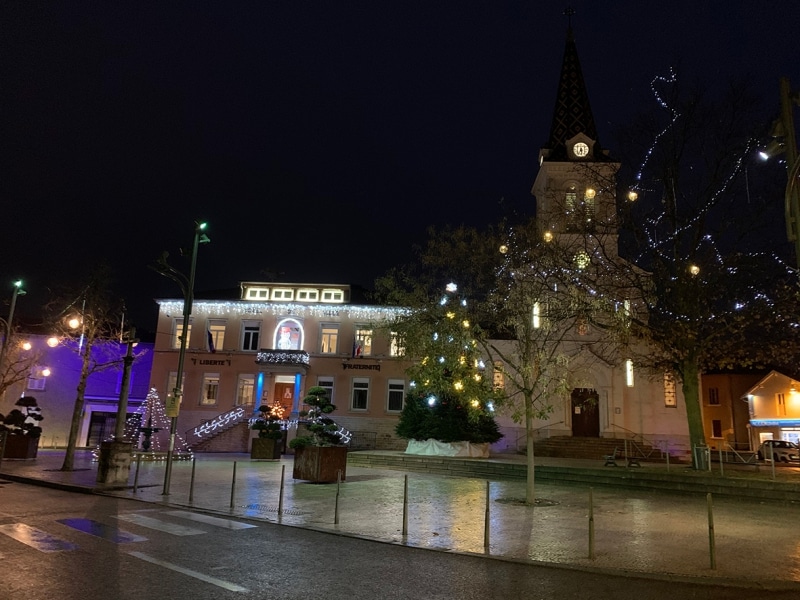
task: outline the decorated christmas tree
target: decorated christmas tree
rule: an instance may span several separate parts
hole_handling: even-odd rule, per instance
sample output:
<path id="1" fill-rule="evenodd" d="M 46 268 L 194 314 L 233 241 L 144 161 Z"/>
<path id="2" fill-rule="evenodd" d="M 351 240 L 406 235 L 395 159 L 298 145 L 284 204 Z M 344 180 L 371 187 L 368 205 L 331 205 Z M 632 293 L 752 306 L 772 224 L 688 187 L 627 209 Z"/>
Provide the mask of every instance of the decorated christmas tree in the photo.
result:
<path id="1" fill-rule="evenodd" d="M 151 388 L 144 403 L 137 410 L 134 417 L 127 420 L 125 430 L 125 438 L 134 441 L 134 450 L 139 454 L 153 458 L 160 458 L 167 452 L 169 441 L 170 420 L 166 415 L 164 406 L 155 388 Z M 175 450 L 175 458 L 190 458 L 192 454 L 185 441 L 180 435 L 176 433 Z"/>
<path id="2" fill-rule="evenodd" d="M 481 443 L 494 443 L 502 437 L 493 416 L 493 403 L 498 392 L 494 388 L 492 378 L 493 369 L 484 364 L 477 339 L 481 332 L 478 326 L 470 321 L 467 300 L 458 297 L 456 284 L 449 284 L 438 303 L 415 312 L 395 325 L 408 355 L 420 357 L 419 361 L 407 371 L 412 383 L 396 431 L 399 436 L 411 440 L 434 440 L 445 443 L 460 442 Z"/>

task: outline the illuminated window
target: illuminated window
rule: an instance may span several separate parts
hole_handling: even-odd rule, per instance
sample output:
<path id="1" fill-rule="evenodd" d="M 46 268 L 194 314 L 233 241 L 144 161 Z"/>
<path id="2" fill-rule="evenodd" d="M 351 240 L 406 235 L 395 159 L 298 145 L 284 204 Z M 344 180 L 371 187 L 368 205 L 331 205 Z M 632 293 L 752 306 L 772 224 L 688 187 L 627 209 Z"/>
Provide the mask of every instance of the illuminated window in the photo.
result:
<path id="1" fill-rule="evenodd" d="M 172 345 L 173 349 L 180 349 L 181 345 L 181 339 L 183 323 L 183 318 L 174 319 L 173 343 Z M 186 342 L 185 347 L 189 347 L 189 341 L 191 338 L 191 334 L 192 324 L 190 319 L 187 328 L 186 336 L 187 338 Z"/>
<path id="2" fill-rule="evenodd" d="M 321 325 L 320 342 L 320 352 L 324 354 L 334 354 L 337 352 L 338 342 L 338 335 L 339 329 L 338 325 L 329 325 Z"/>
<path id="3" fill-rule="evenodd" d="M 537 329 L 541 327 L 541 307 L 539 302 L 534 302 L 532 310 L 532 324 L 533 328 Z"/>
<path id="4" fill-rule="evenodd" d="M 203 378 L 202 391 L 200 402 L 201 405 L 213 405 L 217 404 L 218 393 L 219 389 L 219 373 L 206 373 Z"/>
<path id="5" fill-rule="evenodd" d="M 257 288 L 247 288 L 246 298 L 252 300 L 267 300 L 269 297 L 269 292 L 268 288 Z"/>
<path id="6" fill-rule="evenodd" d="M 168 376 L 167 384 L 165 397 L 167 395 L 171 395 L 174 391 L 176 385 L 177 379 L 177 371 L 171 371 Z M 181 383 L 181 394 L 183 391 L 184 383 L 185 379 L 183 379 Z"/>
<path id="7" fill-rule="evenodd" d="M 786 402 L 784 393 L 776 393 L 777 416 L 786 416 L 787 412 L 786 411 Z"/>
<path id="8" fill-rule="evenodd" d="M 315 289 L 306 288 L 302 288 L 297 291 L 297 300 L 304 302 L 314 302 L 319 300 L 319 290 Z"/>
<path id="9" fill-rule="evenodd" d="M 272 300 L 279 301 L 289 301 L 293 300 L 294 296 L 294 290 L 287 288 L 278 288 L 272 290 Z"/>
<path id="10" fill-rule="evenodd" d="M 664 389 L 665 407 L 677 407 L 676 384 L 674 377 L 671 373 L 664 373 Z"/>
<path id="11" fill-rule="evenodd" d="M 387 410 L 390 412 L 400 412 L 403 408 L 405 393 L 405 382 L 402 380 L 398 380 L 390 379 L 388 383 L 387 406 Z"/>
<path id="12" fill-rule="evenodd" d="M 370 380 L 367 378 L 354 378 L 352 384 L 351 409 L 356 410 L 366 410 L 368 405 L 369 387 Z"/>
<path id="13" fill-rule="evenodd" d="M 242 343 L 241 348 L 245 351 L 256 351 L 260 349 L 260 340 L 261 322 L 246 320 L 242 322 Z"/>
<path id="14" fill-rule="evenodd" d="M 405 355 L 405 348 L 402 341 L 401 336 L 396 332 L 392 332 L 390 339 L 390 355 L 396 357 Z"/>
<path id="15" fill-rule="evenodd" d="M 206 339 L 207 349 L 210 351 L 222 350 L 224 342 L 226 323 L 222 320 L 208 320 L 207 327 L 207 341 Z"/>
<path id="16" fill-rule="evenodd" d="M 238 377 L 236 403 L 238 405 L 253 405 L 255 397 L 255 375 L 251 374 L 245 374 Z"/>
<path id="17" fill-rule="evenodd" d="M 493 386 L 495 390 L 503 390 L 505 387 L 505 382 L 502 364 L 500 361 L 494 363 L 493 376 Z"/>
<path id="18" fill-rule="evenodd" d="M 632 360 L 629 359 L 625 361 L 625 367 L 626 387 L 634 387 L 634 368 Z"/>
<path id="19" fill-rule="evenodd" d="M 354 356 L 367 356 L 371 355 L 372 334 L 373 334 L 372 329 L 357 327 L 355 333 L 355 341 Z"/>
<path id="20" fill-rule="evenodd" d="M 322 289 L 322 301 L 328 303 L 340 303 L 344 301 L 344 293 L 342 290 L 328 289 Z"/>

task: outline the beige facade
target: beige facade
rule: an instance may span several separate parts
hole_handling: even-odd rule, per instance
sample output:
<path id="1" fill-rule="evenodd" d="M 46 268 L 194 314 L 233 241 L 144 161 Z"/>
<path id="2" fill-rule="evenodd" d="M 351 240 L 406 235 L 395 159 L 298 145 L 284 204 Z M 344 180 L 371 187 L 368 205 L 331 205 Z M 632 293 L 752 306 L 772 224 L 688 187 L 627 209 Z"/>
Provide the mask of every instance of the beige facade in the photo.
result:
<path id="1" fill-rule="evenodd" d="M 337 409 L 331 416 L 338 424 L 352 432 L 364 436 L 379 449 L 404 448 L 406 443 L 395 436 L 394 431 L 408 385 L 405 375 L 407 363 L 388 336 L 378 331 L 377 325 L 394 316 L 401 309 L 351 304 L 349 285 L 286 284 L 249 282 L 241 285 L 241 298 L 237 300 L 198 300 L 193 303 L 183 371 L 183 392 L 176 432 L 192 444 L 194 430 L 206 424 L 205 430 L 224 429 L 215 425 L 234 413 L 249 416 L 261 405 L 279 403 L 284 407 L 286 418 L 296 418 L 304 407 L 302 401 L 310 387 L 320 385 L 329 389 Z M 183 307 L 183 299 L 159 300 L 158 324 L 150 384 L 163 399 L 174 388 L 178 366 Z M 244 452 L 248 448 L 229 448 Z"/>
<path id="2" fill-rule="evenodd" d="M 750 428 L 751 446 L 754 450 L 764 441 L 768 439 L 785 440 L 800 444 L 800 382 L 790 377 L 776 371 L 772 371 L 743 394 L 742 399 L 746 400 L 750 413 Z"/>

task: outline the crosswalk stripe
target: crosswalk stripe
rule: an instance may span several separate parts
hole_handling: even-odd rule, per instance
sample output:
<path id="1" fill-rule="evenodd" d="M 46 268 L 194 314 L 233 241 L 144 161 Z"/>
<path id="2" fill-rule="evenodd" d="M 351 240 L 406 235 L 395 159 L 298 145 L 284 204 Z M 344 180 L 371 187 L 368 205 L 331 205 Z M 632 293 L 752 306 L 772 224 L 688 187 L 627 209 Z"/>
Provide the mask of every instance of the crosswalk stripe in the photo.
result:
<path id="1" fill-rule="evenodd" d="M 205 531 L 167 522 L 140 514 L 131 513 L 127 514 L 115 515 L 115 518 L 142 526 L 148 528 L 168 533 L 174 535 L 181 536 L 198 535 L 206 533 Z"/>
<path id="2" fill-rule="evenodd" d="M 248 592 L 249 590 L 239 585 L 209 576 L 202 573 L 173 564 L 156 558 L 140 552 L 129 552 L 129 555 L 145 561 L 189 576 L 214 585 L 235 592 Z"/>
<path id="3" fill-rule="evenodd" d="M 77 550 L 77 545 L 53 536 L 46 532 L 22 523 L 13 523 L 0 525 L 0 532 L 39 551 L 48 553 L 53 552 Z"/>
<path id="4" fill-rule="evenodd" d="M 56 521 L 67 526 L 87 534 L 92 535 L 117 544 L 136 542 L 147 541 L 146 537 L 141 536 L 121 530 L 116 527 L 105 524 L 94 520 L 82 518 L 73 518 L 69 519 L 61 519 Z"/>
<path id="5" fill-rule="evenodd" d="M 231 530 L 239 530 L 259 527 L 256 525 L 234 521 L 208 515 L 178 510 L 165 511 L 165 514 L 189 520 L 203 523 Z"/>

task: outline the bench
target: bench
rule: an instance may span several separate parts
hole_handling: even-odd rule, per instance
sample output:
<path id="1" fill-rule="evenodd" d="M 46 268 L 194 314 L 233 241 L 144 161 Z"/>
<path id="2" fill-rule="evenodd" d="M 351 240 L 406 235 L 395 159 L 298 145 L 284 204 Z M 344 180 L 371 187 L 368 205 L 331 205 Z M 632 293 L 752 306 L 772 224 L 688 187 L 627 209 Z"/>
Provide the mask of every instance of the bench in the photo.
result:
<path id="1" fill-rule="evenodd" d="M 604 462 L 604 466 L 618 466 L 616 462 L 618 458 L 622 458 L 620 455 L 619 448 L 615 447 L 612 453 L 607 455 L 603 455 Z M 627 457 L 627 467 L 641 467 L 641 465 L 636 457 Z"/>

